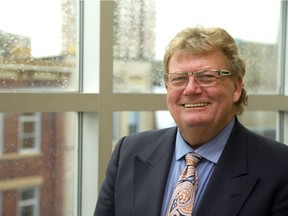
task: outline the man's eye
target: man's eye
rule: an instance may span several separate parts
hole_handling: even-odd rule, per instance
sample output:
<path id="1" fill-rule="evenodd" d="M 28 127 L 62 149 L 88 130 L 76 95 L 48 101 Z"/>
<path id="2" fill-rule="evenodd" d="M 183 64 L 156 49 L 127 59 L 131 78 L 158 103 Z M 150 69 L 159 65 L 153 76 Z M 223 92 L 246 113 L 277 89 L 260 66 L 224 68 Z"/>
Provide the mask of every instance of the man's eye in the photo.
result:
<path id="1" fill-rule="evenodd" d="M 214 77 L 217 75 L 214 73 L 202 73 L 204 74 L 200 74 L 200 76 L 205 77 Z"/>
<path id="2" fill-rule="evenodd" d="M 217 76 L 210 74 L 200 74 L 198 77 L 198 79 L 213 79 Z"/>
<path id="3" fill-rule="evenodd" d="M 172 81 L 186 81 L 187 80 L 187 76 L 177 76 L 173 78 Z"/>

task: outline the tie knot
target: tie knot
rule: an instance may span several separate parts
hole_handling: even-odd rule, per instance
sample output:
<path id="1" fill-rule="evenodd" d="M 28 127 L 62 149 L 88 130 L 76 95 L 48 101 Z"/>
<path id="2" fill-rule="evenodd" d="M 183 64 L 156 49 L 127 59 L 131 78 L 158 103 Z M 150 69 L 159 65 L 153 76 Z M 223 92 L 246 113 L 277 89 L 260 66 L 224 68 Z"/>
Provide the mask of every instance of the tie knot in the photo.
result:
<path id="1" fill-rule="evenodd" d="M 196 166 L 199 161 L 200 161 L 201 157 L 200 155 L 194 152 L 192 153 L 188 153 L 185 155 L 186 165 L 195 166 Z"/>

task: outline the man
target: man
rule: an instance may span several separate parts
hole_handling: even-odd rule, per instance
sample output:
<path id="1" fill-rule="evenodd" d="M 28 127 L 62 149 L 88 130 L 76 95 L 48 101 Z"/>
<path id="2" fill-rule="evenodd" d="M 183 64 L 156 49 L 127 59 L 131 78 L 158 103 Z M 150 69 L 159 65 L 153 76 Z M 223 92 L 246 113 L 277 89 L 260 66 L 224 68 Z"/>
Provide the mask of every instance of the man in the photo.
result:
<path id="1" fill-rule="evenodd" d="M 107 171 L 107 175 L 100 192 L 94 215 L 99 216 L 143 216 L 167 216 L 172 209 L 175 213 L 170 215 L 219 216 L 288 216 L 288 146 L 257 135 L 248 130 L 238 122 L 236 115 L 241 114 L 247 102 L 247 96 L 243 84 L 243 77 L 245 73 L 245 65 L 238 53 L 238 49 L 233 38 L 224 30 L 220 28 L 209 28 L 197 27 L 185 29 L 176 35 L 169 44 L 164 57 L 165 81 L 167 92 L 167 106 L 178 127 L 144 132 L 135 135 L 124 137 L 119 141 L 113 153 Z M 183 197 L 175 199 L 173 191 L 180 175 L 186 164 L 184 157 L 188 152 L 194 152 L 201 158 L 196 166 L 196 171 L 191 182 L 199 186 L 189 190 L 197 196 L 191 198 L 192 206 L 186 206 L 184 210 L 179 210 Z"/>

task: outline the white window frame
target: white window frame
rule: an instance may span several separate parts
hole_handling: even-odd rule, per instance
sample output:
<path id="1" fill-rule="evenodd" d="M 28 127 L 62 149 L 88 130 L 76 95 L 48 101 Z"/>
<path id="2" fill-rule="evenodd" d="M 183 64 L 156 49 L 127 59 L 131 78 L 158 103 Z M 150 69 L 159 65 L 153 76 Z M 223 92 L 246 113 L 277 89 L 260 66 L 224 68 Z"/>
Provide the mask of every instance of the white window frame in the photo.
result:
<path id="1" fill-rule="evenodd" d="M 33 206 L 34 212 L 35 213 L 31 216 L 39 216 L 40 202 L 40 191 L 38 187 L 30 187 L 28 188 L 23 188 L 18 190 L 18 195 L 17 212 L 17 216 L 22 216 L 22 208 L 28 206 Z M 33 190 L 34 196 L 34 197 L 28 200 L 21 200 L 21 193 L 25 190 Z"/>
<path id="2" fill-rule="evenodd" d="M 23 154 L 32 153 L 37 153 L 40 151 L 41 141 L 41 113 L 37 112 L 34 112 L 33 115 L 25 115 L 25 113 L 20 113 L 19 116 L 18 132 L 19 152 Z M 25 123 L 33 123 L 35 124 L 34 131 L 29 133 L 24 132 Z M 34 146 L 33 146 L 30 148 L 24 148 L 24 142 L 26 138 L 34 138 Z"/>
<path id="3" fill-rule="evenodd" d="M 0 113 L 0 155 L 4 154 L 3 153 L 4 143 L 4 113 Z M 1 216 L 1 213 L 0 215 Z"/>

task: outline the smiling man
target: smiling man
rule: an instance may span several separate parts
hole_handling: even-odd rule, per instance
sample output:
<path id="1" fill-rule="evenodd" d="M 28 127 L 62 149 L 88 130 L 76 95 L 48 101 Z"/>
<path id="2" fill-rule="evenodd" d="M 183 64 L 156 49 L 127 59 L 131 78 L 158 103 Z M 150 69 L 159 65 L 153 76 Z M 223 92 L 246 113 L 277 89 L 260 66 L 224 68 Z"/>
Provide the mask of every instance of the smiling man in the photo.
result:
<path id="1" fill-rule="evenodd" d="M 168 108 L 171 114 L 179 128 L 184 139 L 192 147 L 196 147 L 204 144 L 216 135 L 232 120 L 237 112 L 237 108 L 236 104 L 241 96 L 242 84 L 242 76 L 235 74 L 237 72 L 229 71 L 227 59 L 222 50 L 216 50 L 205 54 L 193 54 L 183 51 L 179 51 L 173 54 L 169 60 L 167 74 L 166 72 L 167 102 Z M 224 70 L 225 74 L 220 74 Z"/>
<path id="2" fill-rule="evenodd" d="M 107 174 L 100 192 L 94 215 L 99 216 L 117 215 L 122 216 L 170 216 L 174 215 L 217 216 L 288 216 L 288 147 L 275 141 L 262 137 L 251 132 L 238 122 L 237 115 L 242 113 L 247 101 L 246 91 L 243 87 L 243 78 L 245 74 L 245 63 L 239 55 L 235 41 L 224 29 L 196 27 L 182 30 L 172 39 L 167 48 L 164 58 L 164 76 L 167 93 L 167 106 L 177 126 L 172 128 L 143 132 L 135 135 L 124 137 L 119 141 L 113 153 L 107 170 Z"/>

